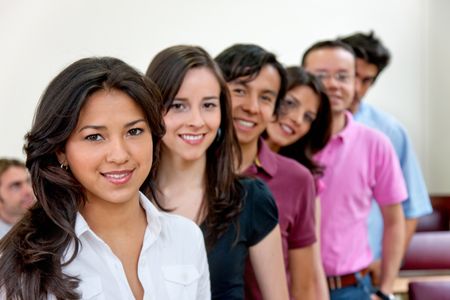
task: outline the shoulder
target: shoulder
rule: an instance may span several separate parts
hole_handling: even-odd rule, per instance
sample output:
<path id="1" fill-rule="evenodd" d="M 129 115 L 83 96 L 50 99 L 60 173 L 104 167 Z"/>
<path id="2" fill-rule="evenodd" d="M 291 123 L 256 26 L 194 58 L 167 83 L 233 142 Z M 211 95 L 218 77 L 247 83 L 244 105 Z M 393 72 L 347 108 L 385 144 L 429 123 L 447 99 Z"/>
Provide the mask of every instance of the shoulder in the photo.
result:
<path id="1" fill-rule="evenodd" d="M 364 110 L 360 115 L 356 115 L 356 120 L 371 127 L 381 131 L 382 132 L 392 139 L 400 139 L 407 136 L 406 130 L 402 123 L 392 115 L 370 104 L 365 103 L 364 106 Z"/>
<path id="2" fill-rule="evenodd" d="M 239 182 L 242 186 L 243 194 L 244 192 L 243 198 L 247 199 L 249 198 L 253 199 L 263 197 L 263 198 L 272 197 L 272 194 L 269 188 L 266 183 L 261 180 L 261 179 L 253 177 L 247 177 L 239 179 Z"/>
<path id="3" fill-rule="evenodd" d="M 276 153 L 276 157 L 278 168 L 277 174 L 281 175 L 284 177 L 293 179 L 297 180 L 301 179 L 310 180 L 312 181 L 312 176 L 309 170 L 304 166 L 295 160 L 281 155 Z"/>
<path id="4" fill-rule="evenodd" d="M 161 212 L 159 218 L 161 225 L 161 232 L 162 236 L 169 237 L 169 236 L 174 239 L 192 242 L 192 239 L 197 240 L 201 240 L 203 243 L 203 235 L 200 228 L 196 223 L 189 219 L 185 217 L 175 214 L 171 213 Z"/>

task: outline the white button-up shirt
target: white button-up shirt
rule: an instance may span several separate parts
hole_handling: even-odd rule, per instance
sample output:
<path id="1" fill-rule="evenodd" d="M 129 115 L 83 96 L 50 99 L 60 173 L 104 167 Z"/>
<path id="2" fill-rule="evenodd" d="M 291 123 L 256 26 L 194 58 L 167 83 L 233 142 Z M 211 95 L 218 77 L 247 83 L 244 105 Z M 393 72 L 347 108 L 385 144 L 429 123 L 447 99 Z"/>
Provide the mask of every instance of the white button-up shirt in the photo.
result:
<path id="1" fill-rule="evenodd" d="M 145 209 L 148 223 L 138 263 L 138 277 L 143 287 L 145 300 L 156 300 L 211 299 L 210 291 L 209 270 L 202 232 L 196 224 L 183 217 L 158 211 L 142 193 L 140 197 L 141 206 Z M 78 289 L 83 299 L 135 299 L 129 285 L 121 262 L 113 253 L 109 246 L 91 230 L 83 217 L 78 214 L 74 231 L 81 242 L 81 248 L 75 259 L 68 265 L 62 268 L 65 274 L 76 276 L 81 280 Z M 73 243 L 67 251 L 63 261 L 68 260 L 73 252 Z"/>

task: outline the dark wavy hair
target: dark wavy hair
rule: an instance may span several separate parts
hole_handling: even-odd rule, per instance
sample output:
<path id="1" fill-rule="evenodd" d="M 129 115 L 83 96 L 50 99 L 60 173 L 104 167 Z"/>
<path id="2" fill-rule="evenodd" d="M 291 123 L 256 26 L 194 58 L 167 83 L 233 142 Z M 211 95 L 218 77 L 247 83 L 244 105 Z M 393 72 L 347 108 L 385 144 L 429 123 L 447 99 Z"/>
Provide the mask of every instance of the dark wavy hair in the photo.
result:
<path id="1" fill-rule="evenodd" d="M 281 101 L 285 97 L 287 83 L 286 72 L 281 63 L 277 60 L 276 55 L 268 51 L 257 45 L 251 44 L 236 44 L 222 51 L 215 59 L 222 71 L 226 82 L 230 82 L 240 77 L 249 77 L 248 81 L 251 81 L 257 77 L 263 67 L 267 65 L 271 65 L 278 71 L 280 78 L 280 89 L 277 96 L 275 104 L 274 114 L 278 113 Z"/>
<path id="2" fill-rule="evenodd" d="M 72 262 L 77 255 L 81 246 L 74 230 L 77 213 L 86 201 L 83 188 L 70 172 L 61 168 L 56 155 L 57 151 L 64 151 L 65 144 L 77 124 L 80 111 L 92 94 L 99 90 L 115 89 L 126 93 L 142 108 L 151 130 L 153 142 L 153 165 L 157 166 L 159 142 L 164 130 L 161 115 L 160 94 L 154 83 L 124 62 L 114 58 L 104 57 L 102 58 L 85 58 L 77 61 L 67 67 L 51 81 L 43 95 L 37 108 L 31 130 L 26 136 L 25 151 L 27 156 L 26 165 L 31 174 L 33 188 L 37 198 L 37 202 L 24 217 L 0 242 L 0 291 L 4 292 L 7 299 L 46 299 L 51 293 L 58 299 L 80 299 L 74 288 L 78 287 L 79 279 L 63 274 L 62 267 Z M 140 188 L 151 200 L 154 196 L 154 189 L 150 173 Z M 65 262 L 61 262 L 67 248 L 72 242 L 75 246 L 74 254 Z"/>
<path id="3" fill-rule="evenodd" d="M 313 158 L 314 155 L 325 147 L 331 136 L 331 129 L 332 113 L 329 99 L 326 93 L 325 88 L 320 80 L 312 74 L 308 72 L 302 67 L 293 66 L 286 69 L 287 73 L 287 91 L 291 90 L 299 86 L 306 86 L 312 89 L 315 94 L 318 95 L 320 102 L 316 118 L 312 124 L 310 130 L 302 137 L 292 144 L 281 148 L 279 154 L 292 158 L 299 162 L 307 168 L 315 175 L 321 175 L 323 171 L 323 167 L 318 164 Z"/>
<path id="4" fill-rule="evenodd" d="M 235 167 L 236 163 L 241 164 L 241 153 L 232 122 L 230 99 L 226 83 L 223 78 L 220 70 L 214 61 L 205 50 L 197 46 L 178 45 L 164 49 L 155 56 L 148 67 L 146 75 L 156 83 L 161 91 L 163 106 L 167 112 L 180 88 L 187 72 L 195 68 L 206 68 L 214 74 L 220 86 L 220 105 L 221 115 L 220 134 L 206 151 L 205 192 L 203 204 L 199 215 L 206 215 L 205 223 L 206 229 L 205 239 L 208 249 L 212 247 L 220 236 L 227 230 L 232 221 L 239 231 L 237 218 L 242 208 L 242 187 L 238 180 Z"/>

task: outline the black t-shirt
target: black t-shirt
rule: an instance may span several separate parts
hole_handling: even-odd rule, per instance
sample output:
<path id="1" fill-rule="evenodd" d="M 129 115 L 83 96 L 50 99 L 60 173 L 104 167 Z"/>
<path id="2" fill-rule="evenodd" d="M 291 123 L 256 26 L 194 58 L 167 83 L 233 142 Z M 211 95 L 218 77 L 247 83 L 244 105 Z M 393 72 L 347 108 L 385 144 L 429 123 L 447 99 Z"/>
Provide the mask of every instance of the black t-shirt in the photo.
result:
<path id="1" fill-rule="evenodd" d="M 247 178 L 240 181 L 243 186 L 245 194 L 243 201 L 243 208 L 239 216 L 239 221 L 240 227 L 238 240 L 235 244 L 236 234 L 236 226 L 231 223 L 227 230 L 208 253 L 208 259 L 210 274 L 212 295 L 212 299 L 216 300 L 221 299 L 231 300 L 236 299 L 244 299 L 244 278 L 245 264 L 249 251 L 249 247 L 254 246 L 273 230 L 278 223 L 278 213 L 276 205 L 272 195 L 265 183 L 257 179 L 253 179 Z M 204 225 L 201 230 L 205 230 Z"/>

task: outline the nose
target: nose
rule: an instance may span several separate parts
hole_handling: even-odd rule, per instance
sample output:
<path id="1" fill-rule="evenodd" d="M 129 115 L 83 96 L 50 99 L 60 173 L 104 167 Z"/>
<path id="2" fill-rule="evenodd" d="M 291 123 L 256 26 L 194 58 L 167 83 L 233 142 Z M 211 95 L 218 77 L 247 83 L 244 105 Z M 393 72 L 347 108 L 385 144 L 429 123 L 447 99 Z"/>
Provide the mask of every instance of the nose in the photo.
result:
<path id="1" fill-rule="evenodd" d="M 304 120 L 304 115 L 303 111 L 299 108 L 295 111 L 291 112 L 290 117 L 291 120 L 298 126 L 302 124 Z"/>
<path id="2" fill-rule="evenodd" d="M 191 111 L 190 116 L 188 120 L 188 126 L 197 128 L 203 126 L 205 122 L 202 114 L 199 108 L 193 108 Z"/>
<path id="3" fill-rule="evenodd" d="M 243 110 L 251 114 L 255 114 L 258 113 L 259 109 L 259 105 L 258 96 L 255 94 L 250 94 L 247 98 L 243 100 L 244 102 L 242 106 Z"/>
<path id="4" fill-rule="evenodd" d="M 130 154 L 129 156 L 129 151 L 126 142 L 127 141 L 123 138 L 115 138 L 110 141 L 110 142 L 108 146 L 109 147 L 106 159 L 108 163 L 109 162 L 117 164 L 121 164 L 125 163 L 129 160 Z"/>

